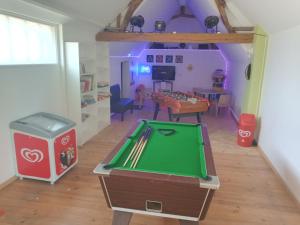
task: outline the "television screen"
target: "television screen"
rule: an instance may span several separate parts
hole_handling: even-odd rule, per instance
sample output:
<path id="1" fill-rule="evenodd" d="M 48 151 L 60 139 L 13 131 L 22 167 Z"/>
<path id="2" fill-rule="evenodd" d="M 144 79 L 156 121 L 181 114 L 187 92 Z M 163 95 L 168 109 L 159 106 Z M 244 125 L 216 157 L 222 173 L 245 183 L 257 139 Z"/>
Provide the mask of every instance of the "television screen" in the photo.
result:
<path id="1" fill-rule="evenodd" d="M 152 80 L 159 80 L 163 81 L 168 80 L 175 80 L 175 66 L 154 66 L 156 65 L 152 66 Z"/>

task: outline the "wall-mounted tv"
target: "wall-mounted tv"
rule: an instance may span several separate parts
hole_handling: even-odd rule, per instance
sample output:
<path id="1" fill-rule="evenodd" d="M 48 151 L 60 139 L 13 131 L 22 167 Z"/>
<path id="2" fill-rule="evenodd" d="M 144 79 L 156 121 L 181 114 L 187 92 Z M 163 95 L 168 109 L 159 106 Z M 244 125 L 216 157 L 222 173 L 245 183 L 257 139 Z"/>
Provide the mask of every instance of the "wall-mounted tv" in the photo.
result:
<path id="1" fill-rule="evenodd" d="M 159 80 L 163 81 L 170 80 L 175 80 L 176 67 L 174 66 L 161 66 L 153 65 L 152 68 L 152 80 Z"/>

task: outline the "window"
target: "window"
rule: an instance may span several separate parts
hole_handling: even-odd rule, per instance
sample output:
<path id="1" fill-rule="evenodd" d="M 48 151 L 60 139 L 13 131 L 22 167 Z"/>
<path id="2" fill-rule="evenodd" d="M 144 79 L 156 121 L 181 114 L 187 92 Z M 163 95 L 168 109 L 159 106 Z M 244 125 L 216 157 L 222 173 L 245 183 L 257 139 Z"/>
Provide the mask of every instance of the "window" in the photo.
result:
<path id="1" fill-rule="evenodd" d="M 6 15 L 0 14 L 0 65 L 32 64 L 52 64 L 57 63 L 57 50 L 56 31 L 56 27 L 54 26 L 44 24 L 30 21 Z"/>

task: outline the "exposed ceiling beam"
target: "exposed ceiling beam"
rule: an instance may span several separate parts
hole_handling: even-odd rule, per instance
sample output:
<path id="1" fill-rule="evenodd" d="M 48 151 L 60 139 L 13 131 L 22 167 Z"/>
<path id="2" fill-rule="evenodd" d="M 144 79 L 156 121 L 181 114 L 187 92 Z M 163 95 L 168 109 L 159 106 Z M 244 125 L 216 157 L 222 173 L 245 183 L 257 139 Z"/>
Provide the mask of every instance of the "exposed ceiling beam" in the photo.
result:
<path id="1" fill-rule="evenodd" d="M 121 26 L 121 17 L 122 17 L 121 13 L 119 13 L 116 19 L 116 24 L 117 28 L 120 28 Z"/>
<path id="2" fill-rule="evenodd" d="M 235 32 L 239 31 L 250 32 L 254 31 L 255 27 L 232 27 L 232 30 Z"/>
<path id="3" fill-rule="evenodd" d="M 205 33 L 146 33 L 138 33 L 116 32 L 99 32 L 96 36 L 96 41 L 119 42 L 147 42 L 180 43 L 252 43 L 253 41 L 254 34 L 239 34 L 235 33 L 227 34 Z"/>
<path id="4" fill-rule="evenodd" d="M 185 5 L 181 5 L 180 8 L 180 12 L 171 17 L 171 20 L 176 19 L 180 17 L 190 18 L 194 18 L 196 17 L 192 14 L 187 14 L 186 11 L 186 7 Z"/>
<path id="5" fill-rule="evenodd" d="M 235 31 L 232 28 L 232 27 L 229 22 L 226 12 L 225 7 L 226 9 L 226 4 L 225 0 L 215 0 L 216 4 L 220 14 L 221 19 L 224 25 L 229 33 L 233 33 Z"/>
<path id="6" fill-rule="evenodd" d="M 133 14 L 138 7 L 142 2 L 144 0 L 131 0 L 129 4 L 128 3 L 128 8 L 123 20 L 121 24 L 120 29 L 121 31 L 125 31 Z"/>

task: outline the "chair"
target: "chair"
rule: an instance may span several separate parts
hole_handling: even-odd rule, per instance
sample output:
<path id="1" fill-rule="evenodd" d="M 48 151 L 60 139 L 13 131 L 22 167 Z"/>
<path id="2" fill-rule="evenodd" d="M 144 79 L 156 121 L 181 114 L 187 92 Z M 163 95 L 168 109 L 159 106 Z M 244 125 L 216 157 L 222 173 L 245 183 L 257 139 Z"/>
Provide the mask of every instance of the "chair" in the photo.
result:
<path id="1" fill-rule="evenodd" d="M 220 107 L 221 108 L 227 108 L 227 110 L 229 109 L 231 102 L 231 95 L 227 94 L 221 94 L 218 100 L 214 103 L 212 104 L 215 104 L 216 114 L 217 117 L 218 115 Z"/>
<path id="2" fill-rule="evenodd" d="M 138 109 L 142 109 L 144 105 L 146 93 L 145 92 L 145 86 L 143 84 L 139 84 L 136 89 L 135 92 L 135 100 L 137 104 L 136 106 L 135 104 L 135 109 L 138 108 Z"/>
<path id="3" fill-rule="evenodd" d="M 133 110 L 133 100 L 128 98 L 121 98 L 120 95 L 121 94 L 120 85 L 118 84 L 115 85 L 112 85 L 110 88 L 111 96 L 110 100 L 111 106 L 111 112 L 116 113 L 121 113 L 121 121 L 125 120 L 124 119 L 124 113 L 128 110 L 130 109 L 132 114 Z"/>

